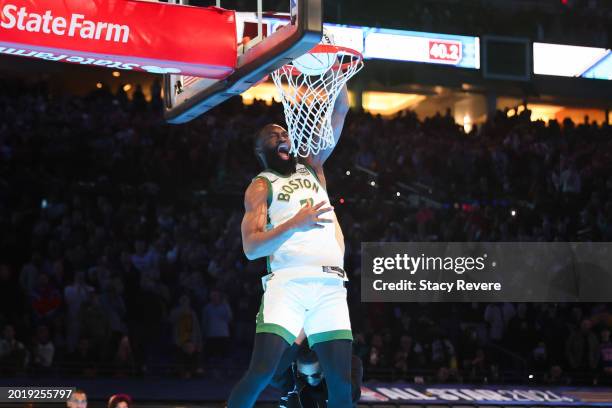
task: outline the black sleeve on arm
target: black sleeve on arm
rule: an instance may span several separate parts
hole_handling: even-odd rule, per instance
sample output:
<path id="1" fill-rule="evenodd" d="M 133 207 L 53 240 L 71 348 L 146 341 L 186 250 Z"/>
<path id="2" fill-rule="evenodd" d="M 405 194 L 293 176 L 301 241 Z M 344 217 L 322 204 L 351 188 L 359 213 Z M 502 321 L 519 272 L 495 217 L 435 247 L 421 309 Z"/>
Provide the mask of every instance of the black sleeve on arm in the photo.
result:
<path id="1" fill-rule="evenodd" d="M 352 399 L 354 403 L 358 403 L 361 396 L 361 387 L 363 380 L 363 365 L 361 360 L 358 356 L 354 355 L 352 357 L 351 375 L 352 391 Z"/>

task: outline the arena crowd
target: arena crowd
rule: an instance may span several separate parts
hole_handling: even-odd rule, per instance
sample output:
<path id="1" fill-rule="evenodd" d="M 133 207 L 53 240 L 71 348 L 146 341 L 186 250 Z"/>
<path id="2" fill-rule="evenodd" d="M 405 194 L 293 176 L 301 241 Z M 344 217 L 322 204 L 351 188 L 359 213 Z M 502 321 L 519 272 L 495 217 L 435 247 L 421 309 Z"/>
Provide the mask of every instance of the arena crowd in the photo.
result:
<path id="1" fill-rule="evenodd" d="M 124 94 L 113 94 L 105 87 L 86 97 L 49 96 L 46 83 L 27 85 L 2 80 L 0 98 L 0 370 L 3 375 L 59 376 L 72 374 L 86 377 L 151 375 L 214 376 L 247 363 L 261 294 L 260 278 L 265 270 L 263 262 L 248 262 L 242 251 L 240 232 L 243 191 L 258 171 L 251 140 L 256 130 L 268 122 L 282 122 L 282 107 L 260 103 L 247 106 L 234 99 L 186 126 L 164 125 L 159 95 L 148 103 L 139 89 L 131 100 Z M 325 167 L 330 193 L 346 238 L 346 267 L 352 279 L 349 296 L 355 341 L 354 350 L 364 363 L 366 379 L 438 382 L 511 382 L 533 373 L 533 382 L 552 384 L 610 383 L 612 376 L 612 317 L 609 304 L 429 304 L 373 304 L 360 302 L 360 243 L 366 241 L 612 241 L 612 130 L 608 124 L 531 121 L 527 110 L 511 118 L 503 111 L 466 134 L 446 112 L 425 120 L 408 111 L 388 119 L 351 111 L 340 144 Z"/>

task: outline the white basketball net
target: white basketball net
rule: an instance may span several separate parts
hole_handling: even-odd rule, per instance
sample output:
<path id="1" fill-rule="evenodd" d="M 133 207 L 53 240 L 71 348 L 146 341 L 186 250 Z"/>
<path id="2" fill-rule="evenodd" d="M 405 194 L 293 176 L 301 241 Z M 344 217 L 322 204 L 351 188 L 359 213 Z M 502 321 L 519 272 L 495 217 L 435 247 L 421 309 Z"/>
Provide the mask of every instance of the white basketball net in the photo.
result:
<path id="1" fill-rule="evenodd" d="M 304 157 L 317 154 L 322 150 L 333 148 L 335 141 L 331 120 L 334 106 L 339 93 L 348 80 L 356 74 L 363 66 L 361 55 L 339 47 L 332 47 L 333 51 L 329 51 L 329 46 L 324 46 L 328 49 L 324 53 L 336 53 L 337 63 L 321 75 L 308 76 L 302 73 L 295 67 L 291 63 L 280 68 L 271 74 L 275 84 L 281 95 L 284 111 L 291 143 L 290 153 Z"/>

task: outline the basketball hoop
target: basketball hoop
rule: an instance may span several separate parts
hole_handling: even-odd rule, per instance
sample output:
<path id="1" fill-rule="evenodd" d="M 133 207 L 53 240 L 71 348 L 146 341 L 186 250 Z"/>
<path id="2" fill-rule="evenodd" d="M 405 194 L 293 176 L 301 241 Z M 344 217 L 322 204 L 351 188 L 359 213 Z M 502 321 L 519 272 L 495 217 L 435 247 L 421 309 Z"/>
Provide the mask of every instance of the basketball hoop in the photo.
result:
<path id="1" fill-rule="evenodd" d="M 363 68 L 363 57 L 358 51 L 345 47 L 328 44 L 318 44 L 309 53 L 315 60 L 320 61 L 332 56 L 334 63 L 329 67 L 324 66 L 324 72 L 313 75 L 311 71 L 309 75 L 299 70 L 297 60 L 278 69 L 271 74 L 274 82 L 281 95 L 284 111 L 291 142 L 291 148 L 290 153 L 304 157 L 317 154 L 322 150 L 330 149 L 335 145 L 334 133 L 331 122 L 334 105 L 340 92 L 347 81 Z"/>

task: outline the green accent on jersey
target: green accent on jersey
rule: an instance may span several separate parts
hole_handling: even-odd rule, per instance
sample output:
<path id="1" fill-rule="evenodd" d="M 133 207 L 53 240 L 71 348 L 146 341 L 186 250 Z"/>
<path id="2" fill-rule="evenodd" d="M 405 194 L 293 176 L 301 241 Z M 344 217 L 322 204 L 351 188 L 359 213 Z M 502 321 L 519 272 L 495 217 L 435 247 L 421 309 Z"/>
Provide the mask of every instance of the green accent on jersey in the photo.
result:
<path id="1" fill-rule="evenodd" d="M 317 343 L 335 340 L 353 340 L 352 331 L 350 330 L 332 330 L 334 331 L 329 331 L 315 334 L 308 336 L 308 343 L 311 348 Z"/>
<path id="2" fill-rule="evenodd" d="M 314 206 L 314 200 L 313 198 L 309 198 L 307 199 L 300 200 L 300 204 L 303 208 L 304 207 L 305 203 L 307 207 L 311 207 Z"/>
<path id="3" fill-rule="evenodd" d="M 309 164 L 303 163 L 303 164 L 310 172 L 320 185 L 325 191 L 327 191 L 326 190 L 318 176 L 315 171 Z"/>
<path id="4" fill-rule="evenodd" d="M 289 178 L 292 176 L 290 175 L 283 175 L 272 169 L 268 169 L 270 168 L 266 169 L 265 168 L 264 172 L 269 172 L 281 178 Z"/>

